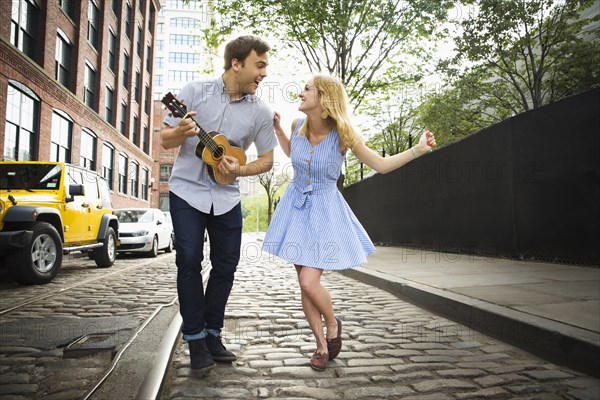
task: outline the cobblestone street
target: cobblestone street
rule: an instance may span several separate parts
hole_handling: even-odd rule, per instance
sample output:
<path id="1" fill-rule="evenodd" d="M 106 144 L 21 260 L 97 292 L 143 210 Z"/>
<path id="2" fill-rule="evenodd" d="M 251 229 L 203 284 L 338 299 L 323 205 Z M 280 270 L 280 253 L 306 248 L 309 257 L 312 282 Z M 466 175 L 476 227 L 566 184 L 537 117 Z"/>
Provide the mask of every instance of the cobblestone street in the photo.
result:
<path id="1" fill-rule="evenodd" d="M 174 255 L 161 255 L 156 259 L 120 257 L 112 268 L 106 269 L 95 268 L 95 262 L 86 258 L 69 256 L 56 279 L 47 285 L 22 286 L 15 283 L 5 274 L 0 277 L 0 291 L 2 311 L 0 318 L 0 397 L 4 400 L 29 399 L 65 400 L 82 398 L 99 380 L 106 372 L 111 364 L 115 352 L 119 350 L 156 308 L 171 302 L 176 298 Z M 106 333 L 108 345 L 117 348 L 85 354 L 67 355 L 66 346 L 84 334 Z"/>
<path id="2" fill-rule="evenodd" d="M 220 364 L 205 376 L 196 376 L 189 367 L 187 344 L 179 340 L 161 399 L 241 399 L 264 398 L 293 399 L 420 399 L 442 400 L 449 399 L 599 399 L 600 380 L 547 362 L 518 349 L 407 303 L 382 290 L 363 284 L 334 272 L 325 273 L 323 281 L 333 298 L 335 312 L 342 318 L 344 345 L 340 357 L 330 362 L 326 372 L 314 372 L 307 363 L 315 348 L 314 341 L 303 316 L 295 271 L 293 267 L 258 251 L 260 243 L 246 242 L 233 291 L 227 307 L 225 345 L 238 355 L 238 361 L 231 364 Z"/>
<path id="3" fill-rule="evenodd" d="M 242 256 L 227 309 L 224 337 L 226 346 L 238 355 L 238 362 L 219 365 L 203 377 L 190 370 L 187 344 L 178 338 L 159 398 L 166 400 L 191 399 L 249 399 L 266 398 L 289 399 L 567 399 L 596 400 L 600 398 L 600 380 L 545 361 L 526 352 L 408 303 L 384 291 L 334 272 L 325 273 L 322 280 L 332 295 L 335 311 L 343 320 L 344 345 L 340 356 L 322 373 L 309 368 L 308 361 L 316 346 L 303 315 L 295 270 L 291 265 L 260 252 L 260 244 L 250 235 L 245 235 Z M 161 255 L 156 259 L 121 257 L 112 269 L 96 269 L 88 258 L 70 258 L 54 282 L 40 286 L 19 286 L 3 275 L 0 280 L 2 295 L 0 318 L 0 397 L 4 400 L 44 399 L 135 399 L 141 381 L 150 368 L 166 328 L 149 324 L 143 331 L 146 339 L 142 341 L 136 334 L 159 308 L 172 304 L 176 297 L 175 276 L 175 255 Z M 69 356 L 67 346 L 83 334 L 107 333 L 113 349 Z M 98 391 L 93 390 L 116 363 L 112 376 L 122 375 L 119 393 L 112 391 L 115 383 L 101 385 Z M 122 361 L 114 355 L 126 351 Z"/>

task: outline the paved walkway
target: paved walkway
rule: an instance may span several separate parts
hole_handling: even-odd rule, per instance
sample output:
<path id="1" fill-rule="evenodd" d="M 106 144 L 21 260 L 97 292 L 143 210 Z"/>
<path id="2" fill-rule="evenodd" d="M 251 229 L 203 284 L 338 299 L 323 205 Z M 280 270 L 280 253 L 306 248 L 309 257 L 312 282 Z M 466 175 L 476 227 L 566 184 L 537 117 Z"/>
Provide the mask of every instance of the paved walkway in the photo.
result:
<path id="1" fill-rule="evenodd" d="M 489 258 L 396 247 L 378 247 L 369 258 L 367 265 L 343 273 L 384 289 L 432 311 L 507 342 L 512 343 L 547 359 L 564 364 L 594 376 L 600 376 L 600 272 L 600 268 L 515 260 Z"/>
<path id="2" fill-rule="evenodd" d="M 500 316 L 524 312 L 434 286 L 433 279 L 426 284 L 398 276 L 403 267 L 412 268 L 415 276 L 461 281 L 456 272 L 432 258 L 432 265 L 442 267 L 425 275 L 426 263 L 416 263 L 415 256 L 406 254 L 406 263 L 402 263 L 402 249 L 379 248 L 368 266 L 348 271 L 368 284 L 332 271 L 325 272 L 322 281 L 331 293 L 336 314 L 343 320 L 343 348 L 339 356 L 328 364 L 326 371 L 316 372 L 308 366 L 309 358 L 315 348 L 314 339 L 304 318 L 295 270 L 285 261 L 261 252 L 259 243 L 245 235 L 241 261 L 236 274 L 236 279 L 227 307 L 223 335 L 227 348 L 238 355 L 237 362 L 219 364 L 207 374 L 190 370 L 188 345 L 179 339 L 168 353 L 173 355 L 159 396 L 160 400 L 201 399 L 334 399 L 353 400 L 376 399 L 435 400 L 495 399 L 599 400 L 600 380 L 557 363 L 549 362 L 504 342 L 503 334 L 510 327 L 480 310 L 495 307 L 505 311 Z M 444 316 L 450 309 L 459 317 L 470 304 L 470 323 L 452 321 Z M 515 336 L 525 331 L 529 339 L 546 340 L 542 334 L 528 332 L 535 324 L 523 324 Z M 479 332 L 479 328 L 490 331 L 484 321 L 495 327 L 492 333 L 501 340 Z M 145 391 L 136 398 L 156 398 Z M 593 333 L 588 330 L 568 325 L 572 329 Z M 546 322 L 550 320 L 534 315 L 529 316 Z M 463 266 L 464 281 L 470 276 Z M 424 303 L 430 311 L 419 305 Z"/>

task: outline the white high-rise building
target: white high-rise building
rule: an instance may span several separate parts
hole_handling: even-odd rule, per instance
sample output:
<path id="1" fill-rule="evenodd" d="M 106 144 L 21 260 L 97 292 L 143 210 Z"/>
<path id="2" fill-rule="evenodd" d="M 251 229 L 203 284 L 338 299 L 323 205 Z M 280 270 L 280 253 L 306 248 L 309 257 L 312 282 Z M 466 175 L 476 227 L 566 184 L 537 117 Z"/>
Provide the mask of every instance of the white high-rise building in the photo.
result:
<path id="1" fill-rule="evenodd" d="M 202 76 L 213 75 L 215 67 L 215 55 L 206 47 L 203 38 L 203 30 L 207 28 L 213 15 L 208 1 L 191 0 L 186 4 L 181 0 L 160 0 L 161 8 L 158 14 L 156 32 L 154 71 L 154 100 L 161 100 L 164 94 L 169 91 L 176 94 L 186 83 L 201 79 Z"/>

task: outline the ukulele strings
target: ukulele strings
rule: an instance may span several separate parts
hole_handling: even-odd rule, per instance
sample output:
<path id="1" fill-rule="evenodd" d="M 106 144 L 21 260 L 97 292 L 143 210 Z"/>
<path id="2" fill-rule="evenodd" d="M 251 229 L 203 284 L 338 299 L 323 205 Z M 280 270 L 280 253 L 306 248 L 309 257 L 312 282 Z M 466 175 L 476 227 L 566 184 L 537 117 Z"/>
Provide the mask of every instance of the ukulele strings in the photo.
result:
<path id="1" fill-rule="evenodd" d="M 188 115 L 188 118 L 192 119 L 192 120 L 196 125 L 199 128 L 200 132 L 198 135 L 205 139 L 203 141 L 216 157 L 222 156 L 222 151 L 214 140 L 198 123 L 194 118 Z M 179 114 L 184 116 L 188 114 L 186 109 L 185 109 L 180 105 L 172 101 L 171 105 L 176 109 Z"/>

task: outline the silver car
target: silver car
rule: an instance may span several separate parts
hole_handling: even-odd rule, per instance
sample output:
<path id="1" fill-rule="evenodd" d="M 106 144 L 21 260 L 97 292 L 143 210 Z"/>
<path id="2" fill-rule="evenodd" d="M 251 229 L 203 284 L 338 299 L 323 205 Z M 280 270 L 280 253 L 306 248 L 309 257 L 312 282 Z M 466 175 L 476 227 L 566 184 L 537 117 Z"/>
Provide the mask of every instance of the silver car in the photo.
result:
<path id="1" fill-rule="evenodd" d="M 117 248 L 118 253 L 135 252 L 140 252 L 152 257 L 156 257 L 159 250 L 164 250 L 169 253 L 173 250 L 172 224 L 166 217 L 164 212 L 158 209 L 152 208 L 132 208 L 130 209 L 117 209 L 113 211 L 119 221 L 119 234 L 120 244 Z"/>

